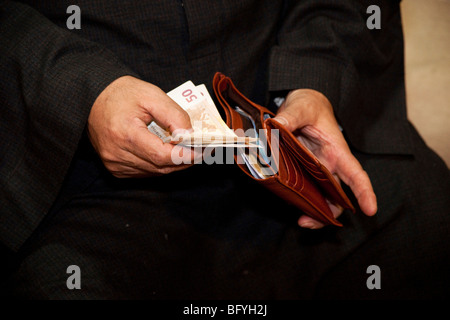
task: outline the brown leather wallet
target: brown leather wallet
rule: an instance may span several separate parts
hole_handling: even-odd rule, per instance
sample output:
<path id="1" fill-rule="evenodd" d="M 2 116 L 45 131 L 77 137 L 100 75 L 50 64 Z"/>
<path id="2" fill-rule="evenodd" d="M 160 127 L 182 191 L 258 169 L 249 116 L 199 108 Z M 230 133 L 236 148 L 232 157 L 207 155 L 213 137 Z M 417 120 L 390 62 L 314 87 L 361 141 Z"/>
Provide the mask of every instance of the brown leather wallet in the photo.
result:
<path id="1" fill-rule="evenodd" d="M 258 152 L 257 156 L 259 161 L 266 165 L 269 174 L 261 178 L 256 178 L 242 158 L 244 154 L 235 154 L 236 164 L 250 177 L 254 179 L 283 199 L 295 206 L 311 217 L 327 225 L 332 224 L 338 226 L 343 225 L 335 219 L 328 205 L 327 200 L 346 209 L 355 210 L 352 204 L 339 184 L 325 166 L 306 148 L 300 142 L 296 137 L 273 118 L 275 114 L 266 108 L 251 101 L 238 91 L 230 78 L 217 71 L 213 80 L 213 88 L 216 96 L 226 115 L 226 123 L 232 130 L 244 132 L 253 127 L 259 132 L 265 132 L 266 145 L 268 149 L 267 154 L 276 155 L 274 148 L 278 147 L 278 162 L 274 157 L 270 166 Z M 278 130 L 278 134 L 271 135 L 273 129 Z M 269 168 L 275 168 L 272 172 Z"/>

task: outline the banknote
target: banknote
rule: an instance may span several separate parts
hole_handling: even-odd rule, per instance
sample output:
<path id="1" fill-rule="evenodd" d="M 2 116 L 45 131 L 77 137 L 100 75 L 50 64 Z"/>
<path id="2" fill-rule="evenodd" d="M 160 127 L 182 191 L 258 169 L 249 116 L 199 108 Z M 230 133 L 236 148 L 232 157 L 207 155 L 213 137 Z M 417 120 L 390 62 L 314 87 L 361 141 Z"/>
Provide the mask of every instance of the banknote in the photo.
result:
<path id="1" fill-rule="evenodd" d="M 166 94 L 188 113 L 191 121 L 192 130 L 188 132 L 170 132 L 161 127 L 155 122 L 151 122 L 148 126 L 149 131 L 156 135 L 166 143 L 170 143 L 188 147 L 214 148 L 219 147 L 235 148 L 239 160 L 243 162 L 248 168 L 250 173 L 257 179 L 263 179 L 268 177 L 272 174 L 267 173 L 268 161 L 265 150 L 255 129 L 252 134 L 248 135 L 242 132 L 231 130 L 223 120 L 213 100 L 204 84 L 196 85 L 191 81 L 186 82 Z M 248 117 L 243 110 L 235 108 L 243 117 Z"/>
<path id="2" fill-rule="evenodd" d="M 166 143 L 180 144 L 184 146 L 197 146 L 201 145 L 208 146 L 229 146 L 234 147 L 255 146 L 256 139 L 249 137 L 243 137 L 236 135 L 234 131 L 230 129 L 222 119 L 219 112 L 216 107 L 213 100 L 209 94 L 205 85 L 202 84 L 197 86 L 191 81 L 187 81 L 181 85 L 166 94 L 188 113 L 191 121 L 192 131 L 179 133 L 176 132 L 172 133 L 162 128 L 154 121 L 148 125 L 148 129 Z"/>

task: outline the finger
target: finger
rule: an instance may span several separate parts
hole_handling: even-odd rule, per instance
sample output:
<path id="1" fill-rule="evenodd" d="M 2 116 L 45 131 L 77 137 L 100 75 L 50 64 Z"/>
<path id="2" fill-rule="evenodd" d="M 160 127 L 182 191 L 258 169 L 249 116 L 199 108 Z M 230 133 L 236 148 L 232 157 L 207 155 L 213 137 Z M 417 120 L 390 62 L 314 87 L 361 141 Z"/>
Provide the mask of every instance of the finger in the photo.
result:
<path id="1" fill-rule="evenodd" d="M 349 152 L 341 157 L 340 156 L 336 165 L 336 172 L 342 181 L 349 186 L 356 198 L 361 209 L 366 215 L 371 216 L 375 214 L 377 210 L 377 200 L 369 177 L 355 157 Z"/>
<path id="2" fill-rule="evenodd" d="M 126 145 L 128 151 L 136 156 L 158 168 L 175 166 L 182 164 L 193 164 L 197 155 L 193 150 L 185 148 L 182 154 L 180 152 L 180 147 L 168 143 L 164 143 L 160 138 L 150 132 L 149 131 L 146 126 L 141 124 L 142 125 L 131 133 L 130 143 Z M 177 160 L 181 157 L 181 161 Z"/>
<path id="3" fill-rule="evenodd" d="M 121 150 L 116 152 L 116 158 L 113 160 L 109 160 L 105 161 L 105 165 L 108 170 L 115 176 L 120 178 L 131 177 L 145 177 L 166 174 L 176 171 L 185 169 L 192 165 L 192 163 L 183 163 L 179 165 L 165 166 L 157 166 L 151 162 L 134 155 L 126 150 Z"/>
<path id="4" fill-rule="evenodd" d="M 287 129 L 288 131 L 292 132 L 300 127 L 297 126 L 298 118 L 298 110 L 292 110 L 298 108 L 293 108 L 291 104 L 285 101 L 280 107 L 275 117 L 274 118 L 275 121 L 277 121 Z"/>
<path id="5" fill-rule="evenodd" d="M 332 107 L 328 99 L 321 93 L 317 91 L 309 89 L 298 89 L 290 92 L 282 105 L 279 109 L 275 118 L 273 118 L 283 124 L 288 130 L 292 132 L 297 129 L 300 129 L 306 126 L 315 124 L 319 118 L 319 114 L 324 110 L 332 113 Z"/>
<path id="6" fill-rule="evenodd" d="M 192 129 L 190 118 L 187 112 L 184 110 L 168 96 L 164 93 L 162 93 L 159 98 L 157 105 L 152 104 L 151 107 L 146 108 L 149 113 L 154 121 L 160 126 L 168 130 L 172 133 L 175 131 L 179 131 L 188 130 Z"/>
<path id="7" fill-rule="evenodd" d="M 284 110 L 286 111 L 279 111 L 275 117 L 274 118 L 275 121 L 277 121 L 285 127 L 288 131 L 292 132 L 305 126 L 308 123 L 305 121 L 300 121 L 300 117 L 294 112 L 293 108 L 288 109 L 288 108 Z"/>
<path id="8" fill-rule="evenodd" d="M 298 225 L 303 228 L 308 229 L 319 229 L 325 226 L 324 225 L 324 224 L 306 215 L 302 215 L 298 220 Z"/>
<path id="9" fill-rule="evenodd" d="M 200 163 L 203 157 L 202 148 L 194 147 L 196 148 L 187 147 L 178 145 L 174 145 L 172 149 L 171 154 L 171 158 L 172 162 L 176 165 L 181 164 L 195 164 Z"/>
<path id="10" fill-rule="evenodd" d="M 173 172 L 184 170 L 190 167 L 192 165 L 182 165 L 170 167 L 158 168 L 154 168 L 150 170 L 141 168 L 141 165 L 136 165 L 139 167 L 135 167 L 135 165 L 129 167 L 122 165 L 116 165 L 118 167 L 108 168 L 112 175 L 118 178 L 144 178 L 169 174 Z"/>
<path id="11" fill-rule="evenodd" d="M 306 215 L 302 215 L 298 220 L 298 225 L 301 227 L 309 229 L 319 229 L 324 227 L 325 225 L 317 220 L 314 219 Z M 327 200 L 327 202 L 333 214 L 334 218 L 338 218 L 342 213 L 343 212 L 343 208 L 339 206 L 337 206 L 333 204 Z"/>

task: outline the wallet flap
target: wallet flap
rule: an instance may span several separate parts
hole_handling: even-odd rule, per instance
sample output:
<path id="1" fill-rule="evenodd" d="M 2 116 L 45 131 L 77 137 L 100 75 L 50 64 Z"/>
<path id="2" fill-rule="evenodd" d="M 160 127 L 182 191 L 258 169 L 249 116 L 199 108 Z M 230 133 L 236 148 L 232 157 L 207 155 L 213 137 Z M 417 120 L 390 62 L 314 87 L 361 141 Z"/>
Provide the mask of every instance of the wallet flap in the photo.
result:
<path id="1" fill-rule="evenodd" d="M 275 120 L 271 119 L 265 121 L 267 126 L 279 130 L 280 140 L 280 149 L 284 149 L 285 153 L 289 153 L 291 155 L 290 160 L 299 164 L 300 162 L 302 168 L 309 174 L 329 201 L 342 207 L 354 211 L 355 209 L 340 185 L 326 167 L 306 148 L 300 142 L 292 133 L 284 128 L 285 127 Z"/>
<path id="2" fill-rule="evenodd" d="M 335 218 L 320 187 L 317 183 L 316 178 L 311 176 L 302 163 L 297 160 L 295 155 L 285 143 L 285 137 L 280 130 L 278 135 L 279 161 L 279 168 L 277 180 L 289 191 L 290 197 L 283 196 L 287 201 L 297 205 L 301 203 L 301 209 L 305 211 L 308 215 L 325 224 L 333 224 L 338 226 L 342 226 Z M 272 128 L 269 121 L 268 128 L 268 132 L 271 132 Z"/>
<path id="3" fill-rule="evenodd" d="M 270 115 L 270 117 L 274 117 L 275 115 L 272 111 L 251 101 L 238 90 L 233 83 L 230 78 L 218 72 L 215 75 L 213 81 L 213 87 L 215 94 L 226 114 L 226 122 L 229 127 L 235 129 L 242 128 L 234 126 L 233 121 L 237 121 L 237 119 L 242 117 L 236 110 L 236 105 L 240 108 L 254 119 L 257 129 L 263 129 L 264 117 L 265 114 Z"/>

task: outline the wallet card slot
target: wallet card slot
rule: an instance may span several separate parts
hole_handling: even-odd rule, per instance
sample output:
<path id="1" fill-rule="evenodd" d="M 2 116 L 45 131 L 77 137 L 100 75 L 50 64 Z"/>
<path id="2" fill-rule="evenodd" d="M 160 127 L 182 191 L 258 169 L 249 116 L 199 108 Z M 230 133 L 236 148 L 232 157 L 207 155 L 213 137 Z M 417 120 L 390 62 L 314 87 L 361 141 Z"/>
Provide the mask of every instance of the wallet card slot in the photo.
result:
<path id="1" fill-rule="evenodd" d="M 295 137 L 283 127 L 282 128 L 280 124 L 280 132 L 283 136 L 290 150 L 294 152 L 297 158 L 302 161 L 302 163 L 312 170 L 317 169 L 319 174 L 322 171 L 318 167 L 319 163 L 318 161 L 311 151 L 307 150 L 296 137 Z"/>
<path id="2" fill-rule="evenodd" d="M 290 143 L 289 138 L 290 137 L 286 137 L 287 143 L 288 144 L 290 149 L 295 152 L 298 158 L 301 159 L 304 164 L 309 164 L 312 168 L 317 167 L 317 163 L 315 160 L 311 160 L 313 161 L 307 159 L 308 157 L 314 159 L 315 159 L 315 157 L 312 153 L 310 154 L 306 153 L 306 151 L 303 155 L 300 151 L 304 152 L 304 150 L 297 148 L 299 147 L 295 145 L 301 143 L 296 141 L 294 143 Z"/>
<path id="3" fill-rule="evenodd" d="M 306 171 L 315 179 L 317 187 L 319 188 L 330 201 L 340 205 L 345 208 L 354 209 L 350 202 L 334 178 L 323 165 L 319 162 L 313 165 L 309 162 L 305 161 L 306 162 L 302 162 Z M 283 145 L 293 157 L 293 161 L 297 160 L 300 161 L 304 159 L 300 154 L 298 149 L 290 147 L 293 145 Z M 283 136 L 282 140 L 285 144 L 289 138 L 285 139 Z"/>
<path id="4" fill-rule="evenodd" d="M 315 179 L 323 181 L 327 180 L 327 179 L 323 177 L 323 173 L 321 172 L 319 172 L 320 176 L 318 176 L 316 172 L 310 168 L 309 167 L 309 166 L 300 161 L 299 160 L 296 155 L 296 154 L 290 147 L 286 146 L 285 147 L 285 148 L 290 155 L 291 155 L 292 163 L 294 163 L 297 169 L 298 167 L 300 171 L 302 167 L 303 164 L 303 167 L 307 172 L 309 174 L 315 178 Z"/>
<path id="5" fill-rule="evenodd" d="M 280 152 L 282 155 L 283 160 L 285 167 L 285 176 L 280 178 L 288 185 L 295 189 L 298 182 L 298 175 L 293 171 L 295 171 L 293 167 L 291 165 L 290 161 L 288 161 L 288 155 L 285 154 L 285 151 L 280 148 Z"/>
<path id="6" fill-rule="evenodd" d="M 323 173 L 322 169 L 320 168 L 320 164 L 316 163 L 312 163 L 307 160 L 298 152 L 295 151 L 298 151 L 292 148 L 289 148 L 295 158 L 303 164 L 310 174 L 317 178 L 318 179 L 322 179 L 326 180 L 326 178 Z"/>
<path id="7" fill-rule="evenodd" d="M 296 161 L 300 161 L 311 174 L 315 177 L 319 179 L 324 179 L 326 180 L 320 167 L 320 164 L 313 154 L 309 151 L 305 153 L 304 147 L 300 143 L 296 141 L 292 141 L 292 139 L 296 139 L 280 124 L 274 122 L 276 121 L 266 120 L 267 125 L 275 128 L 279 130 L 280 135 L 284 143 L 286 149 L 290 151 Z M 300 153 L 304 151 L 304 154 Z M 308 160 L 309 157 L 312 160 Z"/>
<path id="8" fill-rule="evenodd" d="M 294 182 L 292 178 L 288 181 L 292 187 L 301 191 L 304 186 L 304 178 L 303 171 L 299 162 L 298 162 L 290 151 L 289 148 L 285 146 L 283 141 L 282 141 L 280 146 L 280 150 L 282 150 L 284 155 L 285 159 L 286 166 L 291 168 L 291 170 L 290 175 L 295 177 L 295 181 Z"/>
<path id="9" fill-rule="evenodd" d="M 280 147 L 280 152 L 282 153 L 285 166 L 285 178 L 280 180 L 283 184 L 302 198 L 315 209 L 313 210 L 308 210 L 309 214 L 317 212 L 323 213 L 319 215 L 313 215 L 317 218 L 322 221 L 325 216 L 328 221 L 336 222 L 328 205 L 325 198 L 320 193 L 321 188 L 320 183 L 307 177 L 308 173 L 303 171 L 301 164 L 293 159 L 291 154 L 285 144 Z"/>
<path id="10" fill-rule="evenodd" d="M 286 148 L 291 155 L 292 162 L 295 166 L 298 169 L 296 170 L 302 174 L 302 178 L 306 180 L 305 175 L 308 175 L 315 179 L 311 180 L 316 182 L 321 181 L 326 181 L 326 179 L 320 178 L 310 171 L 308 167 L 303 164 L 304 163 L 299 162 L 295 155 L 290 148 Z"/>
<path id="11" fill-rule="evenodd" d="M 338 191 L 340 188 L 334 178 L 329 172 L 328 176 L 323 170 L 327 170 L 323 165 L 319 163 L 313 166 L 310 165 L 310 162 L 303 162 L 304 167 L 313 178 L 315 178 L 317 187 L 323 192 L 329 200 L 335 203 L 339 204 L 345 208 L 353 208 L 346 196 L 342 192 Z M 304 158 L 299 155 L 299 151 L 289 146 L 285 146 L 289 153 L 291 153 L 294 158 L 300 160 Z M 286 138 L 282 140 L 286 143 Z"/>

